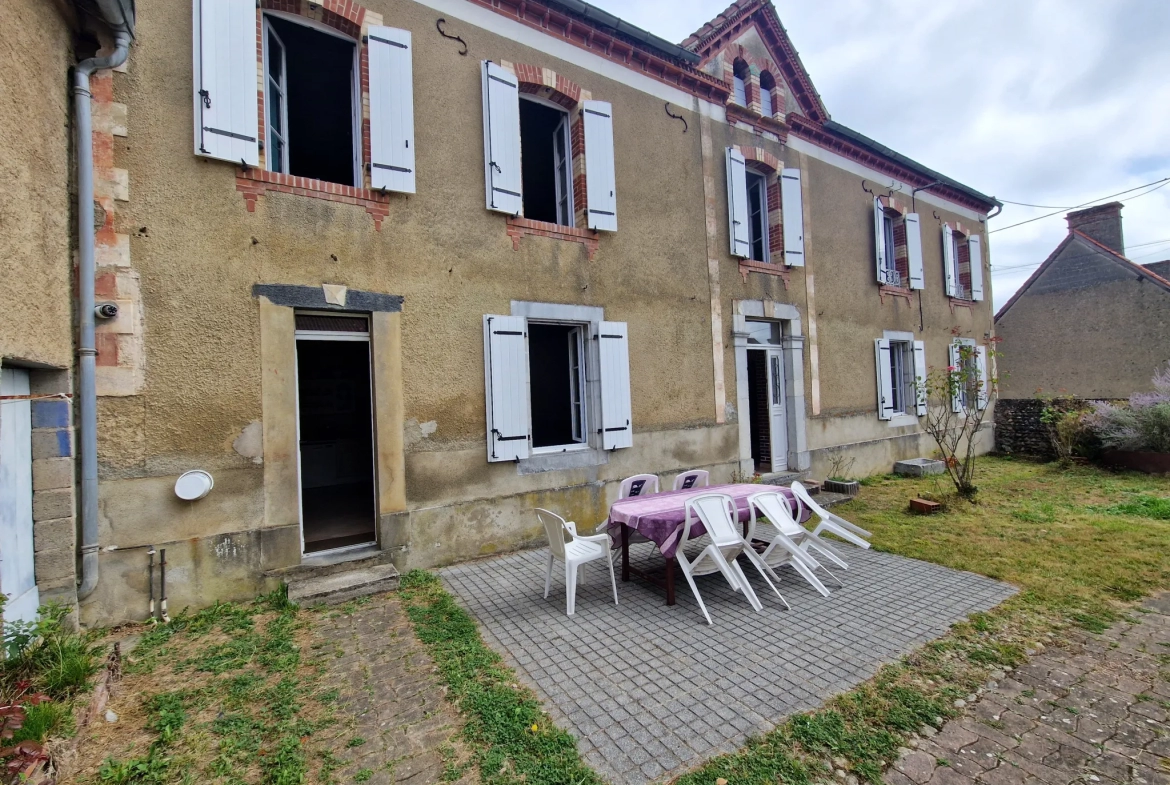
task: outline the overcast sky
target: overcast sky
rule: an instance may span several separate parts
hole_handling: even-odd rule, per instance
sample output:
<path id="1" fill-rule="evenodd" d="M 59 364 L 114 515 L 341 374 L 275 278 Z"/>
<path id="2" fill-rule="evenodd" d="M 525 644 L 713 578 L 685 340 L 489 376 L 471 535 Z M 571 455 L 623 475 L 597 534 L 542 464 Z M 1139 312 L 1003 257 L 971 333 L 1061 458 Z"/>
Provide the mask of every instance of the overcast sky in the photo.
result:
<path id="1" fill-rule="evenodd" d="M 1170 2 L 1163 0 L 907 0 L 885 4 L 870 0 L 774 0 L 778 13 L 833 119 L 976 189 L 1002 199 L 1064 209 L 1170 176 Z M 991 256 L 995 305 L 1000 307 L 1067 233 L 1063 213 L 1013 229 L 999 229 L 1055 210 L 1008 205 L 991 223 Z M 730 0 L 590 0 L 597 6 L 676 43 L 726 8 Z M 1141 264 L 1170 258 L 1170 185 L 1126 203 L 1123 211 L 1128 257 Z M 1118 197 L 1123 200 L 1142 194 L 1144 189 Z"/>

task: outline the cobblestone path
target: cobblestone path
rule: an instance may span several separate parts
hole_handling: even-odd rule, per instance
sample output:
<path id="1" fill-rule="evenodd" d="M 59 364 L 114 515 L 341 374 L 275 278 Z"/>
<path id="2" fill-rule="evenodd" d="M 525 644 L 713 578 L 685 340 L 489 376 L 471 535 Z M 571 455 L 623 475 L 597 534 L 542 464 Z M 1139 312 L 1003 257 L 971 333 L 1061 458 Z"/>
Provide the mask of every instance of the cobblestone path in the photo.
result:
<path id="1" fill-rule="evenodd" d="M 916 740 L 916 749 L 906 749 L 886 777 L 888 785 L 1064 785 L 1075 782 L 1109 784 L 1170 785 L 1170 593 L 1150 600 L 1133 613 L 1134 622 L 1121 622 L 1101 635 L 1078 633 L 1065 645 L 1050 648 L 989 686 L 970 709 L 968 716 L 947 723 L 938 734 Z"/>

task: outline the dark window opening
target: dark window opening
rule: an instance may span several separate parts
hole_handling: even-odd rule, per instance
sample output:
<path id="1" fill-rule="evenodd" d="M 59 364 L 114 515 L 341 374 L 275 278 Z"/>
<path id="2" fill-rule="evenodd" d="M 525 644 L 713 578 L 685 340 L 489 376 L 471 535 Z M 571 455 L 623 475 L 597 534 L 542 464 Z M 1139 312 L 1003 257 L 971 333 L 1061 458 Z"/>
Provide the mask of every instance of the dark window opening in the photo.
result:
<path id="1" fill-rule="evenodd" d="M 585 442 L 584 405 L 584 361 L 583 329 L 579 326 L 529 323 L 530 394 L 532 418 L 532 444 L 533 448 L 575 445 Z"/>
<path id="2" fill-rule="evenodd" d="M 573 226 L 573 213 L 571 183 L 571 149 L 568 132 L 569 114 L 532 100 L 520 100 L 520 111 L 523 202 L 524 218 L 567 226 Z"/>
<path id="3" fill-rule="evenodd" d="M 883 272 L 885 279 L 885 283 L 892 286 L 900 286 L 904 285 L 897 267 L 894 219 L 887 212 L 881 212 L 882 228 L 883 258 L 884 266 Z"/>
<path id="4" fill-rule="evenodd" d="M 267 16 L 266 118 L 268 126 L 266 154 L 269 170 L 351 186 L 355 185 L 354 68 L 356 43 L 275 16 Z"/>
<path id="5" fill-rule="evenodd" d="M 772 96 L 772 91 L 775 86 L 775 80 L 769 72 L 765 71 L 760 75 L 761 103 L 761 114 L 766 117 L 772 117 L 774 112 Z"/>
<path id="6" fill-rule="evenodd" d="M 371 386 L 369 343 L 364 341 L 298 340 L 296 344 L 299 420 L 300 478 L 304 546 L 306 553 L 374 542 L 376 520 L 373 457 Z"/>
<path id="7" fill-rule="evenodd" d="M 768 207 L 766 179 L 761 175 L 748 170 L 747 175 L 747 182 L 749 201 L 749 240 L 752 260 L 764 262 L 768 261 Z"/>
<path id="8" fill-rule="evenodd" d="M 749 419 L 751 454 L 757 472 L 771 472 L 771 430 L 767 356 L 767 352 L 749 350 L 747 353 L 748 367 Z"/>

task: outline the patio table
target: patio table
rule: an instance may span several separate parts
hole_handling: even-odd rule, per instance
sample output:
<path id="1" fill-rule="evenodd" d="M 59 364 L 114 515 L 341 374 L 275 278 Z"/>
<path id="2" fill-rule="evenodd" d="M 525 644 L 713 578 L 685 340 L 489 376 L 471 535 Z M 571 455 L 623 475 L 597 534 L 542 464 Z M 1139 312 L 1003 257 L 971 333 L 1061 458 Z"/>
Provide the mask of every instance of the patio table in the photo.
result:
<path id="1" fill-rule="evenodd" d="M 612 505 L 606 528 L 622 553 L 622 581 L 628 582 L 631 570 L 629 559 L 629 536 L 631 531 L 635 531 L 655 543 L 665 560 L 665 587 L 668 605 L 675 605 L 674 577 L 675 557 L 685 522 L 685 508 L 687 500 L 708 493 L 721 493 L 730 496 L 737 506 L 738 518 L 743 524 L 746 537 L 750 520 L 749 496 L 759 493 L 774 491 L 786 497 L 795 517 L 802 522 L 810 518 L 810 511 L 803 507 L 789 488 L 756 484 L 728 484 L 631 497 L 619 500 Z M 700 521 L 695 520 L 691 529 L 691 539 L 706 533 Z M 642 573 L 643 577 L 655 582 L 652 576 Z"/>

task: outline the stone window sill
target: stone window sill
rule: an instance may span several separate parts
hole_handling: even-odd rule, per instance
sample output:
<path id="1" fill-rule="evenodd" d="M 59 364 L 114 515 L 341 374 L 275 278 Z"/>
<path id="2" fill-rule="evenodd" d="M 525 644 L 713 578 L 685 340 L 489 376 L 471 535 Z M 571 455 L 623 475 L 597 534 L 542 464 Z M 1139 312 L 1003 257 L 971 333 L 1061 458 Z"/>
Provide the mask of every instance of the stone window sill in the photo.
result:
<path id="1" fill-rule="evenodd" d="M 884 303 L 887 297 L 899 297 L 903 298 L 910 303 L 913 294 L 912 290 L 904 287 L 898 287 L 881 284 L 879 286 L 879 296 L 882 303 Z"/>
<path id="2" fill-rule="evenodd" d="M 575 228 L 547 222 L 531 220 L 525 218 L 508 216 L 507 221 L 507 234 L 512 240 L 514 250 L 519 251 L 521 237 L 529 236 L 539 236 L 563 241 L 579 243 L 585 248 L 589 262 L 593 260 L 599 246 L 599 241 L 597 233 L 591 230 Z"/>
<path id="3" fill-rule="evenodd" d="M 269 191 L 286 193 L 354 205 L 362 205 L 374 220 L 376 230 L 380 231 L 382 220 L 389 214 L 390 194 L 308 178 L 273 172 L 258 168 L 250 168 L 236 175 L 237 190 L 243 194 L 248 212 L 254 212 L 256 203 L 260 195 Z"/>
<path id="4" fill-rule="evenodd" d="M 787 290 L 792 268 L 786 265 L 750 260 L 739 259 L 739 271 L 745 283 L 746 283 L 749 273 L 758 273 L 780 277 Z"/>

